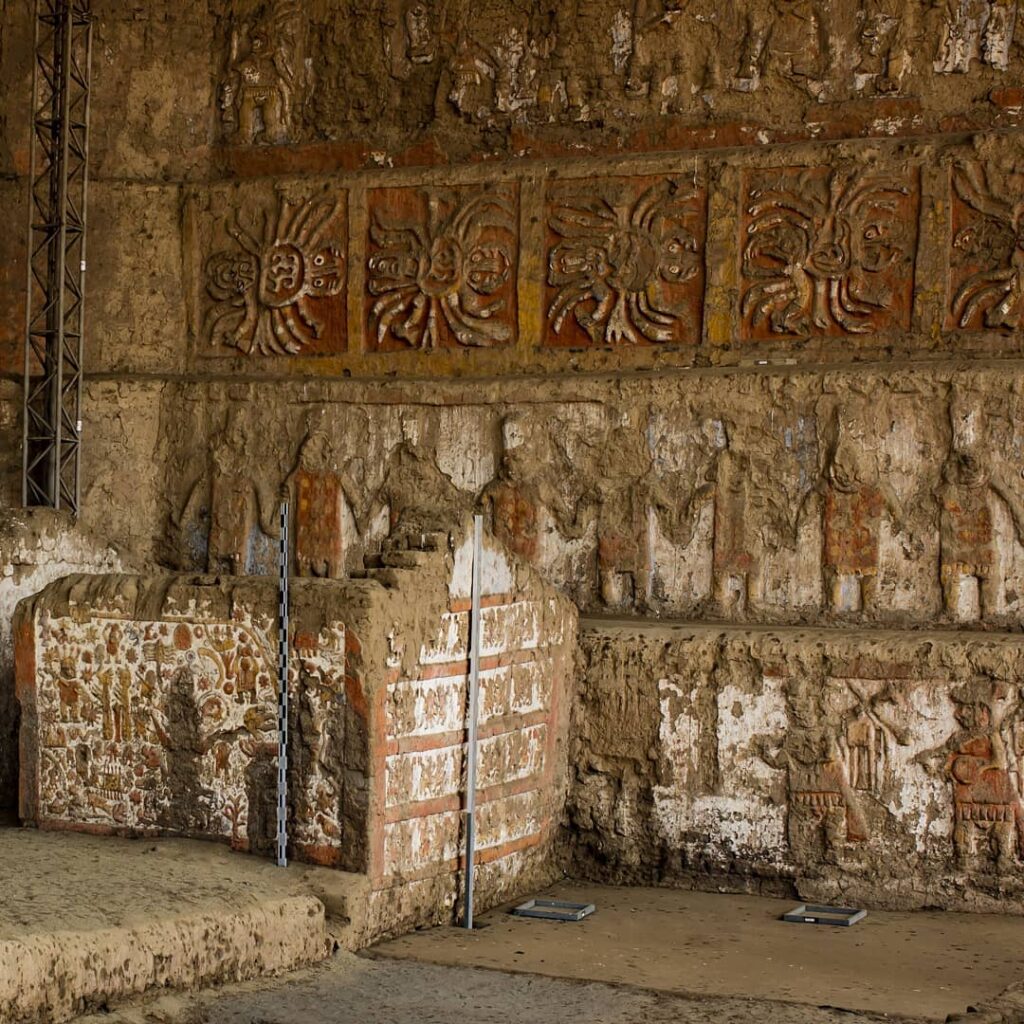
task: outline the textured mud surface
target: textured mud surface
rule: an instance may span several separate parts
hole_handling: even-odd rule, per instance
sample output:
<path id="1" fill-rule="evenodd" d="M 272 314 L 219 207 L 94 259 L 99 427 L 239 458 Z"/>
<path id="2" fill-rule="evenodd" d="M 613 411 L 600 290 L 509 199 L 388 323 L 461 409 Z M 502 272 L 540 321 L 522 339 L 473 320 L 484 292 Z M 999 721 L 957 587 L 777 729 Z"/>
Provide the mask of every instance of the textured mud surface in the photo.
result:
<path id="1" fill-rule="evenodd" d="M 675 627 L 589 621 L 583 635 L 586 669 L 575 708 L 572 792 L 567 829 L 576 871 L 607 880 L 738 886 L 744 891 L 801 895 L 814 901 L 898 908 L 1022 909 L 1019 879 L 1024 853 L 1024 808 L 1018 783 L 1022 755 L 1019 680 L 1024 647 L 1015 634 L 973 638 L 956 634 Z"/>
<path id="2" fill-rule="evenodd" d="M 272 984 L 242 986 L 219 995 L 161 1001 L 97 1018 L 83 1018 L 83 1024 L 208 1024 L 286 1024 L 302 1018 L 324 1024 L 446 1024 L 464 1016 L 485 1024 L 544 1024 L 552 1020 L 584 1019 L 600 1024 L 704 1024 L 712 1019 L 717 1024 L 758 1024 L 769 1019 L 774 1024 L 866 1024 L 895 1018 L 883 1016 L 751 1000 L 687 998 L 599 984 L 526 976 L 512 976 L 496 971 L 396 962 L 376 962 L 353 957 L 337 957 L 330 965 Z M 899 1018 L 910 1024 L 923 1024 L 924 1017 Z"/>

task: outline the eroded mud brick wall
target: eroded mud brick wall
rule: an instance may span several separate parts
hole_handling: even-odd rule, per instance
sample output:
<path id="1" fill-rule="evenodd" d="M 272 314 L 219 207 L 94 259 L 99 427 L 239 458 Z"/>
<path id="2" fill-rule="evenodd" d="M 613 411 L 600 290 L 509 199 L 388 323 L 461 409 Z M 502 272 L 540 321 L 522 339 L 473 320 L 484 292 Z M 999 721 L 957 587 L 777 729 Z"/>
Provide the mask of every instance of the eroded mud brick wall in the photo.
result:
<path id="1" fill-rule="evenodd" d="M 21 730 L 21 817 L 40 828 L 138 835 L 185 835 L 221 840 L 235 848 L 265 854 L 275 850 L 278 742 L 277 581 L 264 579 L 93 574 L 63 578 L 20 605 L 14 623 Z M 376 933 L 450 916 L 457 896 L 466 829 L 462 812 L 466 765 L 468 649 L 473 532 L 462 523 L 454 534 L 417 535 L 382 555 L 381 565 L 355 580 L 295 580 L 291 599 L 289 845 L 292 857 L 366 875 L 373 894 L 367 924 Z M 531 569 L 514 561 L 498 541 L 484 543 L 477 837 L 482 907 L 558 875 L 556 842 L 566 799 L 569 704 L 577 644 L 576 609 Z"/>
<path id="2" fill-rule="evenodd" d="M 480 507 L 497 536 L 587 611 L 790 625 L 1017 629 L 1024 600 L 1021 213 L 1024 208 L 1024 17 L 1016 0 L 596 0 L 581 4 L 534 0 L 236 0 L 226 3 L 96 0 L 83 521 L 140 567 L 256 574 L 273 566 L 276 495 L 317 492 L 311 508 L 341 509 L 341 541 L 311 549 L 309 570 L 358 569 L 399 522 L 428 525 Z M 5 63 L 0 207 L 21 221 L 27 139 L 28 3 L 15 0 L 1 14 Z M 23 248 L 13 231 L 4 235 L 0 367 L 17 379 Z"/>

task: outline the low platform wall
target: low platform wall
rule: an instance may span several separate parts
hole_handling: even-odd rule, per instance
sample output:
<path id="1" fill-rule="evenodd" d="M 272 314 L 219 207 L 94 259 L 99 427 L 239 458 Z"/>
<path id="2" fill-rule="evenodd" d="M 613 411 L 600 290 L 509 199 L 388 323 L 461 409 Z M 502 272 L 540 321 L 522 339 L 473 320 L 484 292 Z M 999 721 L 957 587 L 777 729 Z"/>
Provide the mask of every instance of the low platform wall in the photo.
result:
<path id="1" fill-rule="evenodd" d="M 209 837 L 252 852 L 271 853 L 275 831 L 278 724 L 276 581 L 268 578 L 114 576 L 65 578 L 20 606 L 15 625 L 18 695 L 21 706 L 21 815 L 26 821 L 48 829 Z M 288 786 L 292 856 L 370 876 L 375 891 L 377 933 L 451 916 L 458 895 L 463 851 L 471 537 L 465 530 L 417 539 L 418 547 L 396 547 L 362 580 L 294 580 L 292 589 L 291 736 Z M 554 874 L 553 841 L 564 805 L 567 704 L 565 692 L 577 642 L 573 607 L 488 540 L 484 568 L 477 850 L 482 867 L 478 895 L 481 906 L 549 880 Z"/>
<path id="2" fill-rule="evenodd" d="M 1024 635 L 968 637 L 951 633 L 868 633 L 859 631 L 736 629 L 591 622 L 582 631 L 586 671 L 575 709 L 570 827 L 576 832 L 573 854 L 578 872 L 597 879 L 796 893 L 807 898 L 890 908 L 934 907 L 1024 912 L 1024 808 L 1021 781 L 1024 770 Z"/>

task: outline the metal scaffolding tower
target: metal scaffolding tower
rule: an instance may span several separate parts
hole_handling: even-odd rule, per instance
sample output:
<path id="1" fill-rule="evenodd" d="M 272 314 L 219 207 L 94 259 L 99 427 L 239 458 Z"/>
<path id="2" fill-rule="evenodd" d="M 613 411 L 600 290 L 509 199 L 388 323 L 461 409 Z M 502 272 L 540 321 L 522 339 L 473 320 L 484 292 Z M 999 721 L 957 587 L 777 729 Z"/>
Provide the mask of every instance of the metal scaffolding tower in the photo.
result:
<path id="1" fill-rule="evenodd" d="M 29 246 L 24 378 L 23 504 L 68 510 L 77 516 L 80 493 L 79 473 L 86 224 L 89 101 L 91 58 L 91 0 L 36 0 L 35 44 L 29 196 Z"/>

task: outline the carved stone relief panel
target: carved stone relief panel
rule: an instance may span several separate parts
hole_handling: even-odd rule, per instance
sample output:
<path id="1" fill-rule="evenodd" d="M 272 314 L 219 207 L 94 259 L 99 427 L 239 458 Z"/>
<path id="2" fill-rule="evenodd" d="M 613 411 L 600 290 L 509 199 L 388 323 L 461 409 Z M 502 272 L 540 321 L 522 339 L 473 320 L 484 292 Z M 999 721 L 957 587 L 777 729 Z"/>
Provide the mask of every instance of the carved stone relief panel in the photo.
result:
<path id="1" fill-rule="evenodd" d="M 1006 169 L 985 161 L 966 160 L 954 164 L 951 170 L 952 237 L 951 242 L 949 296 L 946 326 L 948 330 L 991 330 L 1011 332 L 1020 328 L 1024 295 L 1024 163 Z"/>
<path id="2" fill-rule="evenodd" d="M 236 194 L 208 242 L 210 254 L 205 260 L 202 341 L 213 354 L 228 355 L 232 349 L 247 355 L 301 355 L 336 353 L 346 349 L 345 301 L 347 266 L 347 193 L 327 189 L 299 197 L 281 193 L 258 199 Z"/>
<path id="3" fill-rule="evenodd" d="M 840 337 L 908 330 L 911 322 L 919 199 L 919 175 L 916 169 L 891 170 L 850 165 L 842 167 L 767 169 L 748 172 L 744 184 L 741 216 L 742 336 L 749 341 L 777 337 Z"/>
<path id="4" fill-rule="evenodd" d="M 369 232 L 367 261 L 366 344 L 367 351 L 426 350 L 460 347 L 494 347 L 512 344 L 517 334 L 518 192 L 516 184 L 487 188 L 464 187 L 375 189 L 369 192 Z"/>
<path id="5" fill-rule="evenodd" d="M 544 343 L 551 346 L 630 345 L 657 343 L 695 343 L 700 340 L 704 276 L 704 249 L 706 229 L 706 193 L 703 187 L 679 179 L 649 177 L 551 183 L 546 199 L 547 245 L 547 330 Z"/>
<path id="6" fill-rule="evenodd" d="M 274 0 L 253 16 L 236 22 L 231 26 L 229 51 L 219 90 L 220 117 L 225 139 L 240 144 L 268 143 L 281 144 L 295 141 L 301 136 L 304 119 L 302 110 L 311 89 L 313 74 L 307 55 L 308 18 L 299 0 Z"/>

